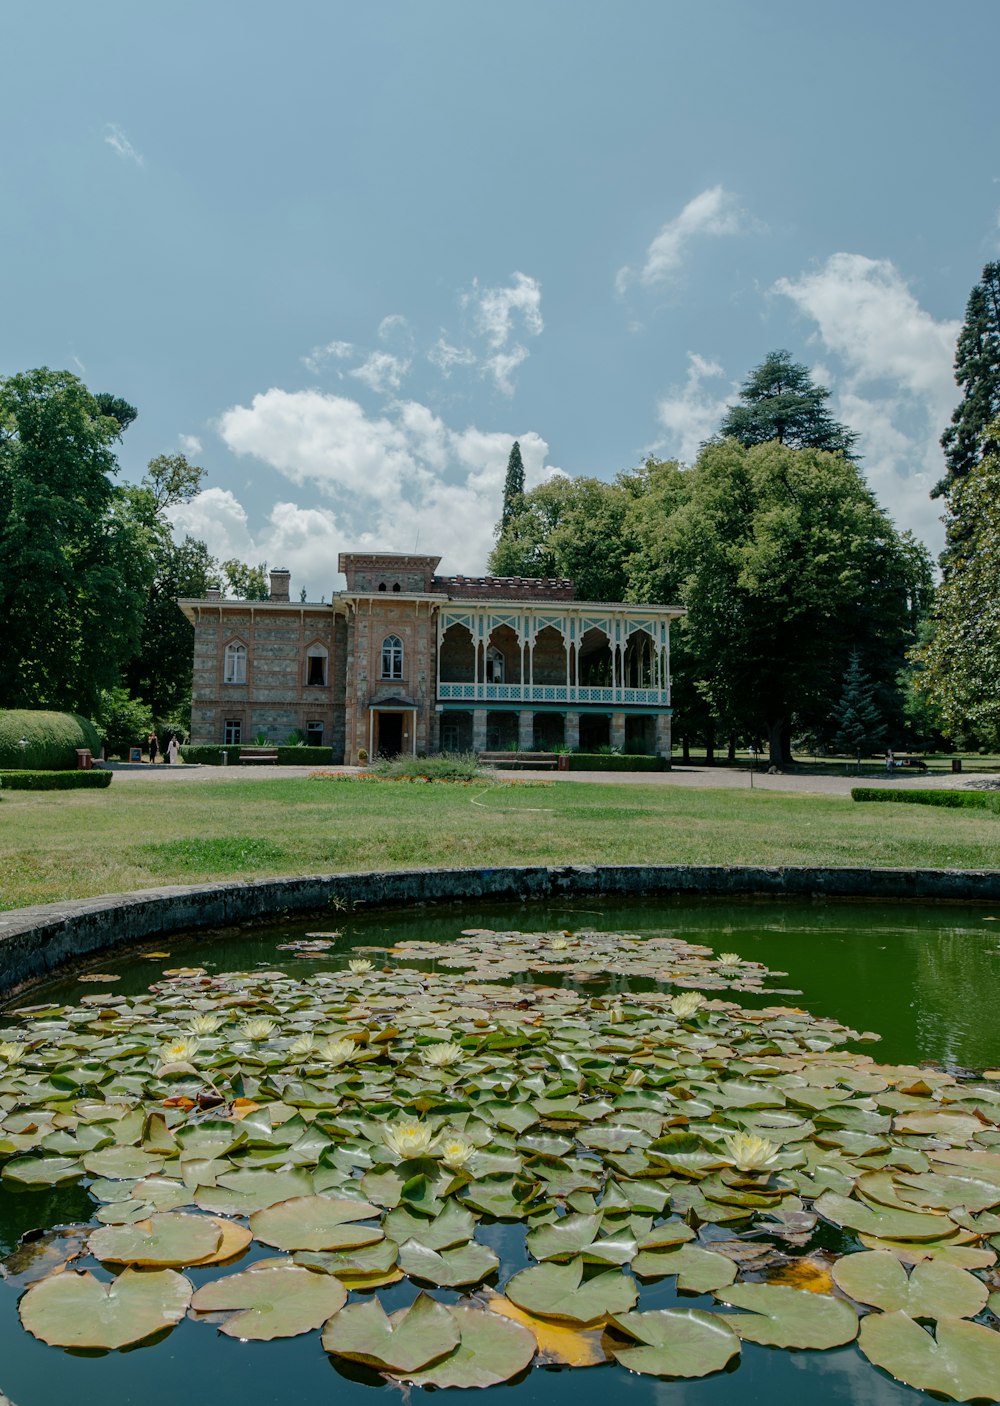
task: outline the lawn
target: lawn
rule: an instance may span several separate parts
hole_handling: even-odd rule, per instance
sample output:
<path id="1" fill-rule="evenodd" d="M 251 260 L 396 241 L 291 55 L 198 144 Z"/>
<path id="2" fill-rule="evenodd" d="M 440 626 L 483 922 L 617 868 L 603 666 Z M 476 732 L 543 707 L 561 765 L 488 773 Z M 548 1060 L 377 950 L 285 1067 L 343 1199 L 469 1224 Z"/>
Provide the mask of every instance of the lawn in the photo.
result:
<path id="1" fill-rule="evenodd" d="M 169 786 L 137 780 L 98 792 L 10 792 L 0 798 L 0 909 L 175 883 L 304 873 L 432 866 L 485 866 L 567 862 L 789 864 L 994 868 L 1000 860 L 1000 820 L 990 814 L 888 804 L 864 807 L 841 797 L 627 785 L 425 785 L 290 779 Z"/>

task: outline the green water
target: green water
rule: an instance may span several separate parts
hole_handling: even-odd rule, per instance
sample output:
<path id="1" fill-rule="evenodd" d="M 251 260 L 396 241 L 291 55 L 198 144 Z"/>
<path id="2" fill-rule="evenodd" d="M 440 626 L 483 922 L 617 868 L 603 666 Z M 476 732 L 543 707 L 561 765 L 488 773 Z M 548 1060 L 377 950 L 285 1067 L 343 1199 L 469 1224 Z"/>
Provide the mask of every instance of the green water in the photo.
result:
<path id="1" fill-rule="evenodd" d="M 798 989 L 800 996 L 741 997 L 745 1004 L 796 1004 L 884 1038 L 867 1051 L 890 1062 L 932 1062 L 969 1068 L 1000 1067 L 1000 923 L 990 907 L 686 902 L 590 906 L 579 898 L 566 906 L 503 905 L 434 909 L 356 917 L 343 914 L 159 943 L 171 957 L 152 961 L 141 954 L 101 959 L 98 970 L 122 977 L 110 987 L 80 984 L 75 976 L 47 983 L 16 1004 L 50 998 L 69 1003 L 103 988 L 124 994 L 143 990 L 166 967 L 198 964 L 215 971 L 277 966 L 299 974 L 343 965 L 352 948 L 417 938 L 447 941 L 465 927 L 532 930 L 573 929 L 673 933 L 789 973 L 771 984 Z M 290 1399 L 360 1406 L 376 1393 L 394 1400 L 399 1390 L 362 1369 L 334 1363 L 321 1349 L 318 1334 L 267 1344 L 239 1344 L 202 1323 L 184 1321 L 162 1341 L 124 1352 L 81 1355 L 45 1346 L 23 1331 L 16 1316 L 17 1292 L 0 1279 L 0 1388 L 16 1406 L 126 1406 L 275 1406 Z M 586 1406 L 608 1394 L 630 1406 L 729 1406 L 760 1406 L 809 1394 L 812 1406 L 897 1406 L 931 1398 L 899 1385 L 870 1366 L 854 1346 L 824 1353 L 776 1351 L 744 1344 L 739 1369 L 699 1382 L 666 1383 L 613 1368 L 530 1370 L 521 1381 L 492 1389 L 488 1399 L 514 1406 Z M 84 1189 L 0 1193 L 0 1254 L 7 1254 L 27 1229 L 90 1219 L 95 1206 Z M 275 949 L 277 943 L 327 928 L 343 935 L 324 960 L 304 962 Z M 500 1224 L 478 1231 L 513 1272 L 517 1264 L 521 1228 Z M 644 1290 L 643 1307 L 716 1307 L 713 1298 L 677 1297 L 662 1282 L 653 1295 Z M 411 1301 L 416 1290 L 406 1281 L 379 1294 L 387 1311 Z M 452 1391 L 448 1400 L 483 1402 L 483 1393 Z M 218 1271 L 186 1270 L 196 1287 Z M 239 1266 L 269 1253 L 258 1247 Z M 435 1291 L 446 1302 L 459 1295 Z"/>

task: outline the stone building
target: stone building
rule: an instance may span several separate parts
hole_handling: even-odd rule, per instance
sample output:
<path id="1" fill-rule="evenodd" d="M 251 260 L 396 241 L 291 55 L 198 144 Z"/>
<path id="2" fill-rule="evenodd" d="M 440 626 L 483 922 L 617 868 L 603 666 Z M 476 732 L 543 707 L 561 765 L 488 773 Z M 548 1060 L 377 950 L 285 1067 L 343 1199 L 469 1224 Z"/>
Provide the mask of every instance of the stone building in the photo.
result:
<path id="1" fill-rule="evenodd" d="M 296 732 L 313 745 L 330 745 L 333 761 L 355 761 L 360 750 L 388 755 L 498 749 L 549 750 L 559 745 L 591 752 L 609 744 L 624 751 L 670 755 L 669 627 L 683 611 L 677 606 L 596 603 L 577 600 L 573 581 L 558 579 L 437 576 L 438 556 L 342 553 L 337 563 L 348 584 L 327 603 L 291 601 L 289 572 L 272 570 L 270 597 L 264 601 L 224 601 L 217 591 L 178 603 L 195 628 L 191 740 L 194 745 L 250 743 L 260 736 L 277 745 Z"/>

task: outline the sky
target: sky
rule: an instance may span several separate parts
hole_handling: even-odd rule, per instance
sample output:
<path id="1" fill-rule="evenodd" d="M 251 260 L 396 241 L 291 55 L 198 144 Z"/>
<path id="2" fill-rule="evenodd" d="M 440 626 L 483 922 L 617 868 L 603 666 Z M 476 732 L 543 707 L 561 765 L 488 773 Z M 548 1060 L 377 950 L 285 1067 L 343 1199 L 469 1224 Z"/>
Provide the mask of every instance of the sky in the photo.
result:
<path id="1" fill-rule="evenodd" d="M 121 478 L 138 482 L 153 455 L 182 452 L 206 471 L 200 496 L 175 514 L 175 531 L 202 537 L 216 555 L 291 569 L 293 594 L 318 599 L 339 588 L 336 553 L 352 549 L 434 552 L 444 572 L 483 573 L 494 536 L 510 443 L 519 438 L 530 487 L 556 472 L 610 479 L 651 455 L 691 462 L 752 368 L 782 347 L 831 390 L 832 412 L 859 433 L 864 472 L 884 508 L 938 552 L 944 534 L 929 491 L 944 469 L 938 439 L 960 397 L 953 378 L 954 346 L 970 289 L 1000 250 L 1000 125 L 994 59 L 1000 16 L 995 0 L 842 0 L 834 7 L 775 0 L 626 0 L 616 5 L 585 0 L 350 0 L 174 0 L 168 5 L 48 0 L 5 8 L 2 121 L 0 376 L 46 364 L 129 400 L 140 412 L 120 445 Z"/>

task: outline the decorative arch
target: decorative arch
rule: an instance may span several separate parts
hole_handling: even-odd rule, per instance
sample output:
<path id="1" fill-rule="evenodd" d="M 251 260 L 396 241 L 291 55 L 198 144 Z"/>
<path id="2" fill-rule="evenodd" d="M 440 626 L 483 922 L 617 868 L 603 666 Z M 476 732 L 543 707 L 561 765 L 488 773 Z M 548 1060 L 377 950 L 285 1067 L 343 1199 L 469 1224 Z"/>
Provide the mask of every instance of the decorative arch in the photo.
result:
<path id="1" fill-rule="evenodd" d="M 396 635 L 389 635 L 384 638 L 381 649 L 381 679 L 386 680 L 402 680 L 404 676 L 404 647 L 401 638 Z"/>
<path id="2" fill-rule="evenodd" d="M 223 683 L 228 684 L 245 684 L 247 680 L 248 647 L 241 639 L 234 639 L 226 644 L 224 652 L 224 662 Z"/>
<path id="3" fill-rule="evenodd" d="M 318 641 L 313 641 L 306 650 L 306 686 L 326 686 L 328 682 L 328 665 L 329 657 L 327 647 Z"/>

